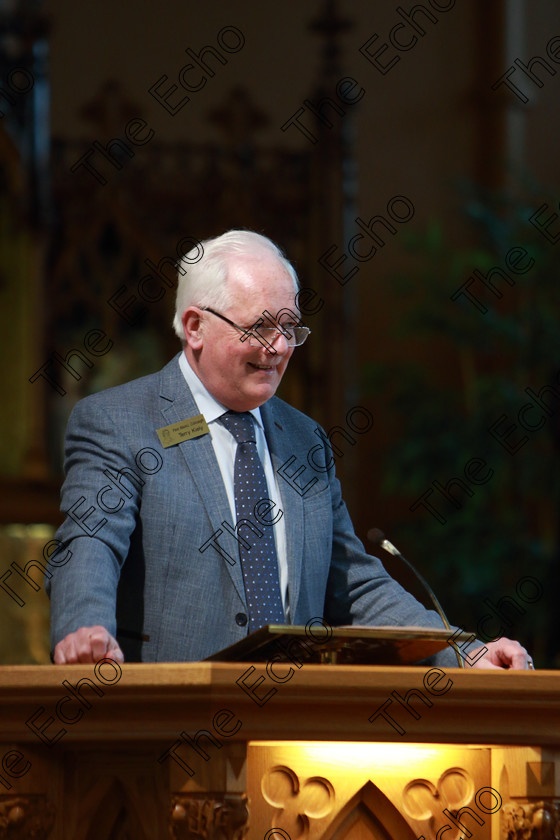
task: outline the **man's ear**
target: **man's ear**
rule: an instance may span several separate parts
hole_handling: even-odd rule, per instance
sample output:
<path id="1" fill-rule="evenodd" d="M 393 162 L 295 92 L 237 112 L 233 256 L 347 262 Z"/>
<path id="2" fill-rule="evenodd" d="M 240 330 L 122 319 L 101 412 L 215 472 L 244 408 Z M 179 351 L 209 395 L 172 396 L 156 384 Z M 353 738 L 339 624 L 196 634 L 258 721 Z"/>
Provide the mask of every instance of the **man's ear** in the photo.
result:
<path id="1" fill-rule="evenodd" d="M 185 342 L 193 351 L 200 350 L 203 345 L 203 322 L 200 310 L 195 307 L 188 307 L 183 313 L 181 320 L 183 325 L 184 337 Z"/>

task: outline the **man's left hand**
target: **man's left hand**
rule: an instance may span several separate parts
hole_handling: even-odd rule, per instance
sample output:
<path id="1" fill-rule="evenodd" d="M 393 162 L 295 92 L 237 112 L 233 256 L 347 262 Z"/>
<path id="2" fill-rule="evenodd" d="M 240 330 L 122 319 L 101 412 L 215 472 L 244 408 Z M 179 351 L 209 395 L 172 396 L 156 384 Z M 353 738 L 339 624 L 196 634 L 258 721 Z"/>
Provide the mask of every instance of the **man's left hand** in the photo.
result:
<path id="1" fill-rule="evenodd" d="M 485 669 L 530 669 L 534 668 L 532 658 L 524 647 L 518 642 L 503 637 L 495 641 L 485 643 L 486 651 L 482 657 L 481 655 L 473 665 L 470 665 L 466 659 L 465 663 L 465 667 Z M 469 658 L 475 659 L 477 652 L 482 649 L 479 648 L 469 654 Z"/>

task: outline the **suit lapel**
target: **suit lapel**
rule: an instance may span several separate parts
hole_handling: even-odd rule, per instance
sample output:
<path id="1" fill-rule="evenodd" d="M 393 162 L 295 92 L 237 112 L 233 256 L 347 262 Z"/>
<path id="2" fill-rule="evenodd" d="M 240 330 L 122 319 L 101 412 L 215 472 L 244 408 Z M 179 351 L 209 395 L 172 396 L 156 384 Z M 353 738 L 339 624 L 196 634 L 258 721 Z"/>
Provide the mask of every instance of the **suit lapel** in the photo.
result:
<path id="1" fill-rule="evenodd" d="M 185 441 L 177 445 L 182 454 L 215 531 L 220 527 L 223 521 L 231 522 L 231 513 L 221 474 L 209 434 Z M 160 393 L 162 400 L 161 410 L 165 426 L 200 414 L 199 409 L 185 380 L 178 364 L 178 356 L 161 370 Z M 226 566 L 241 600 L 245 603 L 245 594 L 241 568 L 238 558 L 238 543 L 224 529 L 218 541 L 237 562 L 233 566 L 224 558 Z M 208 538 L 213 536 L 208 532 Z"/>
<path id="2" fill-rule="evenodd" d="M 290 612 L 293 621 L 296 611 L 299 595 L 302 571 L 304 528 L 304 521 L 303 498 L 279 473 L 280 468 L 294 455 L 294 447 L 293 440 L 275 416 L 273 405 L 273 399 L 261 406 L 261 415 L 274 470 L 276 476 L 281 498 L 285 524 Z"/>

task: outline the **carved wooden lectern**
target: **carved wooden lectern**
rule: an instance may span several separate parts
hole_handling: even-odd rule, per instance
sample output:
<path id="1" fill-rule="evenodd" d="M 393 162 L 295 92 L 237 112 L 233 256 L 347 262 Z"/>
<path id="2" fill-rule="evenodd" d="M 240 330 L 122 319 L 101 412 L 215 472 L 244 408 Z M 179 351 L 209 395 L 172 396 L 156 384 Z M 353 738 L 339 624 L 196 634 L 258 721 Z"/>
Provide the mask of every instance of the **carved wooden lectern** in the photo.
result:
<path id="1" fill-rule="evenodd" d="M 560 770 L 560 675 L 554 671 L 512 672 L 441 670 L 412 667 L 315 665 L 212 663 L 114 666 L 105 659 L 96 665 L 0 667 L 0 838 L 12 840 L 218 840 L 371 840 L 460 840 L 535 840 L 559 837 Z"/>

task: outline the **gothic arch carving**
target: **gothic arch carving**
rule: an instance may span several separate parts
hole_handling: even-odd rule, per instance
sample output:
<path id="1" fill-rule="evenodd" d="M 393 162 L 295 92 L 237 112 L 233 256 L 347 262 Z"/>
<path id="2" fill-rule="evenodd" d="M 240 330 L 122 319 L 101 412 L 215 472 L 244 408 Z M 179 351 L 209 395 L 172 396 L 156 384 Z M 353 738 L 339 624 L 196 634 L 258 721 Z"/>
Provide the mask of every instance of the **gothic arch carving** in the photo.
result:
<path id="1" fill-rule="evenodd" d="M 325 832 L 323 840 L 415 840 L 415 834 L 402 816 L 392 803 L 372 782 L 368 781 L 349 801 L 341 810 Z"/>
<path id="2" fill-rule="evenodd" d="M 92 814 L 85 840 L 136 840 L 152 840 L 145 832 L 146 823 L 142 824 L 139 813 L 121 781 L 113 779 L 100 799 Z"/>

